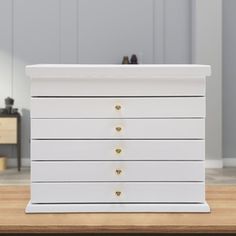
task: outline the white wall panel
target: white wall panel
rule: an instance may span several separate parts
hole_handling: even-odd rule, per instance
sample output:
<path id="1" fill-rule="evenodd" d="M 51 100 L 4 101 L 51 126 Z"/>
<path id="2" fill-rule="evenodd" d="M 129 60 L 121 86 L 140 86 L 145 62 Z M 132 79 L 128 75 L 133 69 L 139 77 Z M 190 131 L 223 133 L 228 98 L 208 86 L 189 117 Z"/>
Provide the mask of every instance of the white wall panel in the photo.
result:
<path id="1" fill-rule="evenodd" d="M 193 0 L 193 9 L 194 13 L 193 20 L 193 63 L 202 64 L 209 64 L 212 68 L 212 75 L 206 81 L 206 92 L 207 96 L 206 105 L 207 108 L 206 113 L 206 158 L 213 160 L 222 160 L 222 0 Z M 232 124 L 232 129 L 233 129 L 234 124 Z M 234 141 L 234 147 L 235 145 L 235 139 Z"/>
<path id="2" fill-rule="evenodd" d="M 5 107 L 4 100 L 7 96 L 11 96 L 12 92 L 12 1 L 8 0 L 0 0 L 0 107 Z M 8 145 L 0 145 L 0 155 L 3 155 L 12 156 L 12 149 L 13 148 Z"/>
<path id="3" fill-rule="evenodd" d="M 13 96 L 16 101 L 16 106 L 21 109 L 23 117 L 22 122 L 22 157 L 29 157 L 29 152 L 30 118 L 30 79 L 25 74 L 25 65 L 39 63 L 59 63 L 59 35 L 59 0 L 18 0 L 14 2 L 14 42 L 13 47 L 14 45 L 13 90 Z"/>
<path id="4" fill-rule="evenodd" d="M 154 16 L 153 21 L 154 21 L 153 30 L 154 43 L 153 44 L 153 50 L 154 54 L 153 63 L 156 63 L 163 64 L 165 59 L 164 52 L 165 54 L 164 48 L 165 42 L 164 27 L 165 21 L 164 23 L 165 9 L 165 0 L 154 0 L 153 3 Z"/>
<path id="5" fill-rule="evenodd" d="M 236 73 L 236 68 L 235 64 L 236 60 L 236 24 L 235 26 L 236 18 L 235 10 L 236 8 L 236 0 L 228 0 L 223 2 L 223 81 L 222 79 L 223 85 L 223 156 L 229 164 L 233 164 L 233 160 L 236 160 L 236 145 L 235 147 L 236 139 L 236 81 L 235 77 Z M 234 158 L 231 160 L 228 158 Z"/>
<path id="6" fill-rule="evenodd" d="M 97 1 L 91 0 L 80 0 L 78 8 L 79 46 L 79 63 L 121 63 L 123 55 L 127 55 L 129 56 L 134 53 L 142 57 L 141 60 L 144 63 L 152 63 L 153 59 L 153 0 L 101 0 Z"/>
<path id="7" fill-rule="evenodd" d="M 30 127 L 29 123 L 30 109 L 29 99 L 30 91 L 30 80 L 25 75 L 25 65 L 39 63 L 120 63 L 124 55 L 130 55 L 134 53 L 141 57 L 140 61 L 144 63 L 187 63 L 191 52 L 190 43 L 191 39 L 189 27 L 191 23 L 189 7 L 192 1 L 184 0 L 175 1 L 167 0 L 101 0 L 97 1 L 91 0 L 0 0 L 0 107 L 3 107 L 3 99 L 7 96 L 14 96 L 15 104 L 23 115 L 22 124 L 22 157 L 29 157 L 29 133 Z M 12 156 L 12 148 L 0 146 L 0 153 Z"/>
<path id="8" fill-rule="evenodd" d="M 59 11 L 60 15 L 60 38 L 59 36 L 60 42 L 60 63 L 77 63 L 78 51 L 77 47 L 78 39 L 78 34 L 77 21 L 78 15 L 77 17 L 78 1 L 76 0 L 59 0 L 60 7 Z"/>
<path id="9" fill-rule="evenodd" d="M 11 91 L 12 83 L 11 85 L 12 77 L 12 1 L 8 0 L 0 0 L 0 107 L 4 106 L 4 98 L 8 96 L 11 96 Z"/>
<path id="10" fill-rule="evenodd" d="M 191 61 L 191 20 L 191 1 L 187 0 L 180 0 L 176 1 L 170 0 L 164 0 L 164 31 L 163 35 L 164 39 L 163 38 L 164 46 L 163 44 L 164 50 L 164 58 L 163 63 L 190 63 Z"/>

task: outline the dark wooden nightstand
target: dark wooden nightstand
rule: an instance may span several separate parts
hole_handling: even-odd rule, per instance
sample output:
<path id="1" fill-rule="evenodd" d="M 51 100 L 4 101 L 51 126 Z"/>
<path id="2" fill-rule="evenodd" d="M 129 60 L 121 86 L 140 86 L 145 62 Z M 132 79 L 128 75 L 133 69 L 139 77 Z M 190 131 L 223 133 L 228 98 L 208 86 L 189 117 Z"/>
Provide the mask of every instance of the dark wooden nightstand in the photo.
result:
<path id="1" fill-rule="evenodd" d="M 13 114 L 0 114 L 0 144 L 10 145 L 14 144 L 17 145 L 17 163 L 18 171 L 22 170 L 21 169 L 21 141 L 20 137 L 21 131 L 21 117 L 19 113 L 15 113 Z"/>

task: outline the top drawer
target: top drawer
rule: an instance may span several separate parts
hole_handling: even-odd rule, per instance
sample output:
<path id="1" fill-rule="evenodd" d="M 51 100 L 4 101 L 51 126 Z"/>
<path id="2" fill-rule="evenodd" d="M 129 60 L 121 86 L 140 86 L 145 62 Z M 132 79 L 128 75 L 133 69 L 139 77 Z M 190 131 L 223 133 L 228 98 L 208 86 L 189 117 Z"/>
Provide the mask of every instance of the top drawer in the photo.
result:
<path id="1" fill-rule="evenodd" d="M 8 118 L 4 117 L 6 118 L 0 118 L 0 131 L 16 131 L 17 125 L 17 120 L 16 118 L 12 118 L 6 117 Z"/>
<path id="2" fill-rule="evenodd" d="M 141 98 L 118 98 L 120 97 L 112 98 L 64 98 L 31 98 L 31 117 L 34 118 L 162 118 L 182 118 L 186 117 L 201 118 L 205 117 L 205 97 L 159 97 L 149 98 L 145 97 Z"/>
<path id="3" fill-rule="evenodd" d="M 0 119 L 0 144 L 13 144 L 17 143 L 17 118 L 13 117 L 9 118 L 10 117 L 3 117 L 1 118 Z"/>
<path id="4" fill-rule="evenodd" d="M 186 77 L 170 78 L 166 77 L 162 78 L 138 78 L 140 79 L 125 78 L 123 77 L 119 79 L 103 78 L 83 78 L 67 78 L 33 78 L 31 84 L 31 96 L 67 96 L 71 97 L 76 96 L 146 96 L 205 96 L 205 77 Z"/>

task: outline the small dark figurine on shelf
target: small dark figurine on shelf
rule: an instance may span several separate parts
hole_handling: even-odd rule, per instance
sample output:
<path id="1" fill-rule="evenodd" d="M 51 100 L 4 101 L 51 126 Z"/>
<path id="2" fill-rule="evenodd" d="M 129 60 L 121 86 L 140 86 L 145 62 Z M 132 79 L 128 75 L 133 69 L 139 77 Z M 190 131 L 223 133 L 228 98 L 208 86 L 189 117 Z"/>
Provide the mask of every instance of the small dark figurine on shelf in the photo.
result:
<path id="1" fill-rule="evenodd" d="M 138 64 L 138 60 L 136 55 L 134 53 L 131 57 L 131 61 L 130 59 L 131 64 Z"/>
<path id="2" fill-rule="evenodd" d="M 17 113 L 18 109 L 16 108 L 13 109 L 14 101 L 14 99 L 9 97 L 8 96 L 5 100 L 5 108 L 1 109 L 0 110 L 0 114 L 13 114 Z"/>
<path id="3" fill-rule="evenodd" d="M 8 114 L 11 114 L 12 112 L 12 108 L 14 104 L 14 99 L 9 97 L 8 96 L 5 100 L 5 107 L 7 111 Z"/>
<path id="4" fill-rule="evenodd" d="M 122 64 L 130 64 L 129 61 L 129 57 L 128 56 L 124 56 L 122 62 Z"/>
<path id="5" fill-rule="evenodd" d="M 129 62 L 129 57 L 128 56 L 124 56 L 122 62 L 122 64 L 138 64 L 138 59 L 136 55 L 134 53 L 131 57 L 130 61 Z"/>

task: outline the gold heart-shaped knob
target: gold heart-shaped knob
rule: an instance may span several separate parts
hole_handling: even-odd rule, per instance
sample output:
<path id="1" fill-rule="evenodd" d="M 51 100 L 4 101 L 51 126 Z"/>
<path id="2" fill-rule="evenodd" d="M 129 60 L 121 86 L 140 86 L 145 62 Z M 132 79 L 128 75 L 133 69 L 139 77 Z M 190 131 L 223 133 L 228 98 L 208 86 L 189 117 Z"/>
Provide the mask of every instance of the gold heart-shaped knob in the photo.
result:
<path id="1" fill-rule="evenodd" d="M 122 127 L 119 126 L 115 128 L 117 132 L 121 132 L 122 128 Z"/>
<path id="2" fill-rule="evenodd" d="M 114 150 L 116 151 L 115 152 L 118 154 L 120 154 L 122 151 L 122 149 L 118 148 Z"/>
<path id="3" fill-rule="evenodd" d="M 123 172 L 122 171 L 121 169 L 116 169 L 116 174 L 119 175 Z"/>
<path id="4" fill-rule="evenodd" d="M 117 191 L 115 192 L 116 196 L 119 196 L 117 197 L 121 196 L 121 191 Z"/>
<path id="5" fill-rule="evenodd" d="M 115 109 L 118 111 L 121 110 L 121 105 L 115 105 Z"/>

